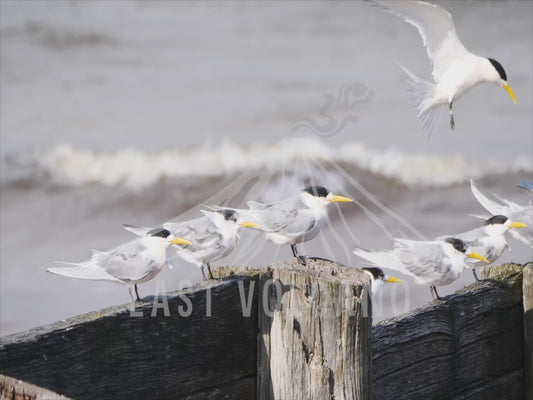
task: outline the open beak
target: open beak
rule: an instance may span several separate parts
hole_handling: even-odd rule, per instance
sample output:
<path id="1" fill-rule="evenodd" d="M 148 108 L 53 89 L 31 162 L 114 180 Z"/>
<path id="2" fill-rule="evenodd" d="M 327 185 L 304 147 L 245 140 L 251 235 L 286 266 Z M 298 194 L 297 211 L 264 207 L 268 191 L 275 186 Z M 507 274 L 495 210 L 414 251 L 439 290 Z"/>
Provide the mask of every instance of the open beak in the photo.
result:
<path id="1" fill-rule="evenodd" d="M 468 256 L 466 257 L 473 258 L 486 262 L 484 263 L 487 263 L 489 262 L 486 258 L 479 254 L 474 252 L 472 252 L 466 255 Z"/>
<path id="2" fill-rule="evenodd" d="M 403 281 L 403 280 L 393 277 L 388 277 L 385 281 L 385 282 L 390 283 L 402 283 Z"/>
<path id="3" fill-rule="evenodd" d="M 504 88 L 507 92 L 515 104 L 517 103 L 514 94 L 509 85 L 505 84 L 504 83 Z"/>
<path id="4" fill-rule="evenodd" d="M 193 244 L 189 241 L 181 238 L 176 238 L 171 241 L 172 244 L 181 245 L 188 245 Z"/>
<path id="5" fill-rule="evenodd" d="M 527 227 L 527 225 L 523 223 L 519 222 L 511 222 L 510 226 L 509 224 L 509 229 L 514 228 L 518 228 Z"/>
<path id="6" fill-rule="evenodd" d="M 329 202 L 352 202 L 353 200 L 349 198 L 341 196 L 334 195 L 330 200 L 329 198 Z"/>
<path id="7" fill-rule="evenodd" d="M 240 222 L 239 226 L 249 228 L 257 228 L 260 226 L 256 223 L 248 221 L 245 221 L 241 223 Z"/>

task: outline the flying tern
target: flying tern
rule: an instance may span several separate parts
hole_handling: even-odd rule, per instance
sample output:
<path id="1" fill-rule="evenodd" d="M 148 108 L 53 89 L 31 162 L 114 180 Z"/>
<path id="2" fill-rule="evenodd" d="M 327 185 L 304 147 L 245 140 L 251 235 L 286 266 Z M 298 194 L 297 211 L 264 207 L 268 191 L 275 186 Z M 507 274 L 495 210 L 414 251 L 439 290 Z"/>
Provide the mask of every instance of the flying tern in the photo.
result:
<path id="1" fill-rule="evenodd" d="M 54 274 L 75 278 L 93 280 L 106 280 L 128 285 L 131 298 L 134 302 L 132 289 L 135 288 L 136 300 L 140 301 L 137 284 L 146 282 L 154 278 L 161 270 L 167 262 L 166 251 L 170 245 L 187 245 L 191 243 L 187 240 L 175 237 L 167 230 L 161 229 L 148 236 L 136 239 L 113 249 L 108 252 L 93 250 L 91 260 L 79 263 L 59 262 L 63 264 L 69 265 L 73 267 L 64 267 L 48 268 L 47 271 Z"/>
<path id="2" fill-rule="evenodd" d="M 421 1 L 399 0 L 370 0 L 386 11 L 401 18 L 416 27 L 421 36 L 429 58 L 433 67 L 432 74 L 434 82 L 430 82 L 420 78 L 401 66 L 407 75 L 412 90 L 413 100 L 417 109 L 418 115 L 423 127 L 429 138 L 434 130 L 442 107 L 447 105 L 449 109 L 451 130 L 455 127 L 453 112 L 453 103 L 470 89 L 481 83 L 494 83 L 504 88 L 516 105 L 516 99 L 507 81 L 507 75 L 502 65 L 496 60 L 471 53 L 464 47 L 457 34 L 451 14 L 439 6 Z"/>
<path id="3" fill-rule="evenodd" d="M 218 260 L 229 254 L 234 248 L 238 239 L 238 231 L 239 227 L 246 227 L 253 228 L 259 226 L 253 222 L 240 220 L 234 210 L 222 208 L 216 211 L 201 211 L 204 215 L 201 217 L 189 221 L 179 222 L 167 222 L 162 225 L 163 228 L 171 232 L 174 236 L 185 237 L 193 243 L 177 248 L 177 255 L 186 261 L 195 265 L 200 268 L 204 279 L 206 279 L 204 265 L 208 268 L 209 278 L 213 280 L 210 263 Z M 125 229 L 140 236 L 144 236 L 150 233 L 154 228 L 131 226 L 133 225 L 124 225 Z"/>
<path id="4" fill-rule="evenodd" d="M 430 291 L 437 299 L 441 299 L 436 290 L 436 286 L 445 286 L 456 280 L 466 266 L 465 258 L 474 258 L 487 262 L 486 258 L 470 250 L 462 240 L 455 238 L 446 238 L 445 240 L 425 241 L 419 241 L 403 239 L 396 239 L 392 250 L 373 251 L 359 248 L 353 250 L 355 254 L 383 268 L 387 268 L 398 271 L 413 278 L 418 285 L 430 286 Z"/>

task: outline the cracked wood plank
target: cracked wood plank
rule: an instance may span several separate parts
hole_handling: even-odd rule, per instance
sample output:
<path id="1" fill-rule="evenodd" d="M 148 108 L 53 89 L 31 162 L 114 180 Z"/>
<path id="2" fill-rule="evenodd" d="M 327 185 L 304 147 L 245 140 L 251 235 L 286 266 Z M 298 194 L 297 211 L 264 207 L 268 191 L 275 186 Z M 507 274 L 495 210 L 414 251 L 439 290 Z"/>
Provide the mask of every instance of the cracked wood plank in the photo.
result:
<path id="1" fill-rule="evenodd" d="M 373 328 L 373 388 L 375 400 L 398 400 L 402 399 L 417 400 L 457 400 L 468 399 L 499 400 L 504 398 L 508 400 L 523 399 L 524 387 L 523 357 L 522 266 L 511 264 L 498 267 L 487 267 L 483 269 L 483 276 L 486 280 L 469 286 L 446 298 L 442 301 L 435 301 L 406 315 L 383 321 Z"/>
<path id="2" fill-rule="evenodd" d="M 163 309 L 159 309 L 156 316 L 152 316 L 152 298 L 145 298 L 150 302 L 136 308 L 141 317 L 130 316 L 129 305 L 123 305 L 82 315 L 60 322 L 18 334 L 0 338 L 0 372 L 33 383 L 76 399 L 195 399 L 199 392 L 223 396 L 231 394 L 227 399 L 249 398 L 250 389 L 255 390 L 257 335 L 257 308 L 252 308 L 249 318 L 242 315 L 239 280 L 248 288 L 251 277 L 232 277 L 225 280 L 208 282 L 195 287 L 168 294 L 169 317 L 164 315 Z M 206 316 L 206 302 L 210 292 L 211 316 Z M 185 313 L 180 316 L 179 306 Z M 191 302 L 188 306 L 184 298 Z"/>
<path id="3" fill-rule="evenodd" d="M 371 310 L 366 301 L 368 293 L 363 286 L 369 284 L 369 278 L 359 270 L 323 260 L 310 260 L 307 268 L 294 260 L 290 260 L 262 270 L 259 298 L 258 380 L 258 399 L 325 400 L 329 399 L 342 400 L 371 399 Z M 232 269 L 222 270 L 216 272 L 223 275 L 230 273 Z"/>

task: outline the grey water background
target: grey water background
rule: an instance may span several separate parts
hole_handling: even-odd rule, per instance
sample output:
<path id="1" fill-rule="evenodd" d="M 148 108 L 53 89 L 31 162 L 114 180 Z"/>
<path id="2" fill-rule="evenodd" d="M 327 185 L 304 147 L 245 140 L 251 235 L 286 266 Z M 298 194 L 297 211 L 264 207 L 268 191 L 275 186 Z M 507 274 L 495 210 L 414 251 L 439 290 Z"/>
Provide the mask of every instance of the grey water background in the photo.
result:
<path id="1" fill-rule="evenodd" d="M 314 181 L 358 201 L 330 209 L 331 220 L 321 236 L 301 246 L 306 254 L 327 257 L 354 266 L 366 266 L 351 253 L 351 247 L 388 248 L 393 236 L 430 238 L 474 228 L 480 221 L 468 215 L 484 213 L 469 191 L 469 178 L 474 178 L 483 188 L 524 205 L 532 196 L 515 185 L 533 179 L 532 74 L 533 3 L 529 1 L 436 1 L 452 13 L 462 42 L 471 51 L 497 59 L 504 65 L 519 103 L 515 106 L 500 87 L 481 84 L 455 103 L 456 132 L 451 133 L 446 116 L 429 142 L 419 126 L 398 62 L 421 76 L 430 77 L 430 65 L 416 28 L 363 2 L 309 2 L 63 1 L 0 1 L 0 336 L 129 300 L 126 288 L 112 283 L 67 279 L 44 272 L 57 260 L 80 261 L 89 258 L 91 249 L 106 250 L 133 238 L 120 227 L 124 223 L 153 226 L 177 216 L 180 220 L 197 216 L 200 202 L 241 205 L 248 199 L 273 200 L 292 193 L 304 182 Z M 375 320 L 409 310 L 431 299 L 428 289 L 414 285 L 408 277 L 405 284 L 387 286 L 374 313 Z M 235 262 L 261 266 L 290 257 L 290 249 L 264 242 L 253 232 L 243 232 L 243 241 L 233 254 L 215 265 Z M 182 261 L 158 275 L 169 291 L 200 280 L 200 271 Z M 533 259 L 532 249 L 509 238 L 511 249 L 499 261 L 527 262 Z M 457 282 L 439 291 L 444 296 L 473 281 L 467 270 Z M 141 295 L 153 294 L 156 281 L 139 286 Z"/>

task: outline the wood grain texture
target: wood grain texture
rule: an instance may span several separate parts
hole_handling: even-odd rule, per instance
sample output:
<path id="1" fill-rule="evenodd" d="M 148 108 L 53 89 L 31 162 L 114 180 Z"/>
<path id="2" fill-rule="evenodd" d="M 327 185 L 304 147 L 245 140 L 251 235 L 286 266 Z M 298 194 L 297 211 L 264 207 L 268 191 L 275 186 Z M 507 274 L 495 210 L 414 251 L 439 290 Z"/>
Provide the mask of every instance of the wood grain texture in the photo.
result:
<path id="1" fill-rule="evenodd" d="M 292 260 L 261 269 L 239 266 L 217 268 L 213 272 L 222 279 L 168 295 L 170 316 L 164 316 L 162 309 L 152 318 L 152 298 L 145 298 L 149 303 L 137 308 L 144 316 L 132 317 L 127 306 L 114 307 L 0 339 L 0 372 L 78 399 L 144 399 L 161 398 L 179 400 L 328 399 L 491 400 L 524 398 L 524 381 L 524 365 L 531 361 L 533 263 L 523 266 L 512 264 L 483 269 L 482 275 L 486 280 L 469 286 L 441 301 L 436 301 L 405 315 L 371 326 L 371 312 L 365 287 L 369 282 L 367 276 L 356 269 L 325 261 L 311 261 L 307 268 Z M 178 307 L 185 307 L 184 296 L 190 301 L 191 315 L 179 316 Z M 249 317 L 242 316 L 245 308 L 250 309 Z M 212 316 L 205 315 L 209 303 Z"/>
<path id="2" fill-rule="evenodd" d="M 259 318 L 258 367 L 258 399 L 324 400 L 329 399 L 371 399 L 371 311 L 366 301 L 368 292 L 362 288 L 370 283 L 368 277 L 360 271 L 327 261 L 309 261 L 307 268 L 293 260 L 265 268 L 261 274 Z"/>
<path id="3" fill-rule="evenodd" d="M 243 281 L 248 288 L 250 277 L 234 277 L 221 281 L 208 282 L 200 286 L 170 294 L 168 298 L 170 316 L 164 316 L 161 308 L 156 316 L 152 317 L 152 302 L 136 308 L 143 313 L 143 317 L 132 317 L 127 306 L 119 306 L 83 315 L 61 322 L 0 339 L 0 372 L 47 388 L 77 399 L 147 399 L 152 398 L 181 399 L 192 393 L 203 391 L 245 378 L 256 376 L 257 308 L 253 308 L 250 317 L 243 317 L 238 281 Z M 181 296 L 187 296 L 192 307 L 190 317 L 181 317 L 178 312 L 178 307 L 187 307 Z M 206 317 L 206 300 L 209 288 L 211 295 L 211 317 Z"/>
<path id="4" fill-rule="evenodd" d="M 52 392 L 48 390 L 26 382 L 0 374 L 0 399 L 3 400 L 69 400 L 68 398 L 62 395 Z"/>
<path id="5" fill-rule="evenodd" d="M 524 315 L 524 357 L 525 385 L 525 398 L 529 400 L 533 400 L 533 263 L 531 263 L 524 268 L 523 277 L 523 293 Z"/>
<path id="6" fill-rule="evenodd" d="M 373 380 L 374 400 L 400 399 L 420 400 L 499 399 L 523 399 L 523 369 L 522 276 L 523 266 L 505 265 L 500 267 L 484 268 L 483 275 L 488 279 L 469 286 L 441 301 L 435 301 L 406 315 L 380 322 L 373 329 Z"/>
<path id="7" fill-rule="evenodd" d="M 211 388 L 206 390 L 201 390 L 197 392 L 181 397 L 177 400 L 251 400 L 256 399 L 256 381 L 255 377 L 249 377 L 230 382 L 220 385 L 215 388 Z"/>

